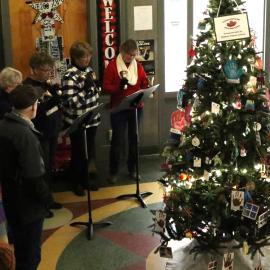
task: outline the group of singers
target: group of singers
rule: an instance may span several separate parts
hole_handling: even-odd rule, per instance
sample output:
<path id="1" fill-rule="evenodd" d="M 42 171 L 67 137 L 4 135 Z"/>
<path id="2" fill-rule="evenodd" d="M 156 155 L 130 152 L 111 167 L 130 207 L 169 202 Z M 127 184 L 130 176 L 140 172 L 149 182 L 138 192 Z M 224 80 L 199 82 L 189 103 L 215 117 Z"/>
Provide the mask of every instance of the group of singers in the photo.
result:
<path id="1" fill-rule="evenodd" d="M 42 226 L 44 218 L 54 216 L 50 209 L 60 209 L 62 205 L 54 201 L 49 187 L 54 158 L 56 151 L 58 134 L 63 129 L 68 129 L 79 117 L 99 104 L 100 90 L 97 86 L 93 70 L 90 66 L 93 50 L 89 43 L 82 41 L 77 41 L 72 44 L 70 51 L 71 62 L 62 79 L 61 94 L 60 98 L 56 93 L 58 86 L 50 84 L 49 79 L 54 66 L 54 59 L 44 52 L 34 53 L 31 57 L 29 63 L 31 74 L 23 82 L 21 71 L 8 67 L 3 69 L 0 74 L 0 173 L 3 203 L 8 225 L 8 239 L 14 246 L 17 269 L 31 270 L 36 269 L 40 261 L 40 253 Z M 116 106 L 127 96 L 141 89 L 148 87 L 148 79 L 142 66 L 136 59 L 138 49 L 136 41 L 128 38 L 120 47 L 120 54 L 109 63 L 105 70 L 103 80 L 102 91 L 110 95 L 112 108 Z M 134 108 L 130 108 L 111 114 L 112 137 L 111 141 L 109 173 L 109 182 L 114 184 L 117 180 L 121 150 L 127 128 L 129 149 L 127 164 L 129 174 L 131 178 L 135 178 L 136 150 L 136 122 Z M 97 174 L 95 162 L 95 140 L 97 129 L 101 121 L 99 112 L 87 122 L 88 164 L 85 164 L 84 152 L 82 139 L 83 131 L 78 129 L 69 134 L 71 143 L 71 156 L 69 176 L 75 195 L 84 196 L 86 165 L 90 174 Z M 142 113 L 143 104 L 139 103 L 137 108 L 139 119 Z M 97 190 L 96 184 L 91 184 L 90 189 Z"/>

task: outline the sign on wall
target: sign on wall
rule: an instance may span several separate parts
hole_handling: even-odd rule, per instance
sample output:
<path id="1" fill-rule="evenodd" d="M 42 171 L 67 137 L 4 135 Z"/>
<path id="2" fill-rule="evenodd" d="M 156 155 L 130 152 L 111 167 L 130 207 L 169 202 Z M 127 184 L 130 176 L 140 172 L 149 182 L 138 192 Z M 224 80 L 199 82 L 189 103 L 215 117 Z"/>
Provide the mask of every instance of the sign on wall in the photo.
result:
<path id="1" fill-rule="evenodd" d="M 152 39 L 150 40 L 137 40 L 138 48 L 138 59 L 141 63 L 142 64 L 147 75 L 154 75 L 155 73 L 155 68 L 154 45 L 154 40 Z"/>
<path id="2" fill-rule="evenodd" d="M 120 32 L 119 19 L 119 0 L 97 0 L 97 5 L 98 27 L 98 31 L 99 53 L 99 61 L 101 62 L 100 69 L 100 77 L 102 77 L 104 70 L 107 66 L 109 62 L 117 56 L 119 49 Z"/>
<path id="3" fill-rule="evenodd" d="M 236 40 L 248 38 L 250 37 L 250 32 L 248 20 L 247 13 L 240 13 L 242 14 L 237 14 L 225 16 L 214 18 L 214 22 L 216 37 L 217 42 L 222 42 Z"/>

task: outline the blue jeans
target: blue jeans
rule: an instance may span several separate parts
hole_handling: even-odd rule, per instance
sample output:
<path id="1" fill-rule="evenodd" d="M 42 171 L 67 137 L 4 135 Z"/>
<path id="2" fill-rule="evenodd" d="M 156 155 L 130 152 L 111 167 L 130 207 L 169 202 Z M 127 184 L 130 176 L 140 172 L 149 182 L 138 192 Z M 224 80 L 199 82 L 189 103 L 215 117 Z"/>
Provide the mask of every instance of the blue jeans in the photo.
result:
<path id="1" fill-rule="evenodd" d="M 110 152 L 110 174 L 116 174 L 118 173 L 121 154 L 124 144 L 125 140 L 126 128 L 128 131 L 128 162 L 127 160 L 128 171 L 131 173 L 135 171 L 136 161 L 136 154 L 137 156 L 136 149 L 137 140 L 136 133 L 136 121 L 135 112 L 134 108 L 129 110 L 124 110 L 117 113 L 112 113 L 111 118 L 112 136 Z M 139 123 L 142 116 L 143 109 L 137 108 L 138 116 Z"/>
<path id="2" fill-rule="evenodd" d="M 8 223 L 8 236 L 9 242 L 13 244 L 14 246 L 16 262 L 16 270 L 36 270 L 40 262 L 41 258 L 41 239 L 42 235 L 43 219 L 39 219 L 35 221 L 26 225 L 20 225 L 16 224 L 12 225 L 13 224 Z"/>

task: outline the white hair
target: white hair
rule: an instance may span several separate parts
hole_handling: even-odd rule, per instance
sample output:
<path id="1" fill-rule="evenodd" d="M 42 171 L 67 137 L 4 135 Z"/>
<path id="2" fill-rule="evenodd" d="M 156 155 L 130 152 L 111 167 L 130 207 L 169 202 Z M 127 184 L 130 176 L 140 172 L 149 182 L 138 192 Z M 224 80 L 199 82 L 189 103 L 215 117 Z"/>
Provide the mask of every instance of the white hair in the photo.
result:
<path id="1" fill-rule="evenodd" d="M 16 86 L 16 84 L 18 84 L 22 82 L 22 74 L 19 70 L 9 67 L 5 67 L 0 73 L 0 86 L 5 89 L 5 88 L 10 87 Z"/>

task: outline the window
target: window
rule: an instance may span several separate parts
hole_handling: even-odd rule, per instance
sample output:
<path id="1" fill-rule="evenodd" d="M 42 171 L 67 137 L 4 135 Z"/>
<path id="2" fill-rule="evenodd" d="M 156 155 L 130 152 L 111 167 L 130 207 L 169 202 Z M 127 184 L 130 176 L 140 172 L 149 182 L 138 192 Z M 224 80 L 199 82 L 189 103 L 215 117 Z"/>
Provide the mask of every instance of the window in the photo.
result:
<path id="1" fill-rule="evenodd" d="M 165 0 L 164 4 L 165 38 L 165 86 L 166 92 L 174 92 L 179 90 L 183 84 L 184 80 L 186 77 L 185 71 L 187 64 L 187 0 Z"/>
<path id="2" fill-rule="evenodd" d="M 164 0 L 165 47 L 165 86 L 166 92 L 171 92 L 178 91 L 181 87 L 186 77 L 187 53 L 188 49 L 187 46 L 189 36 L 193 36 L 195 38 L 198 33 L 199 35 L 198 22 L 204 18 L 203 12 L 207 9 L 207 7 L 209 0 L 193 0 L 193 15 L 191 19 L 187 17 L 187 1 L 191 0 Z M 246 0 L 244 6 L 248 14 L 250 30 L 256 34 L 256 46 L 258 52 L 263 52 L 264 48 L 264 12 L 265 0 L 260 1 L 256 0 Z M 190 20 L 193 25 L 193 33 L 187 34 L 187 25 Z"/>

